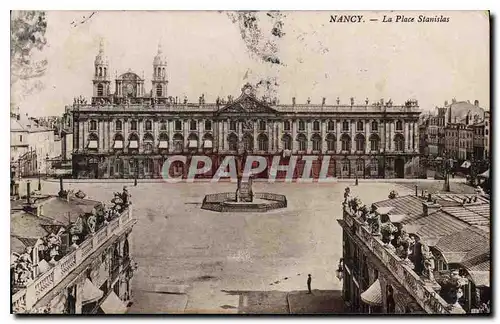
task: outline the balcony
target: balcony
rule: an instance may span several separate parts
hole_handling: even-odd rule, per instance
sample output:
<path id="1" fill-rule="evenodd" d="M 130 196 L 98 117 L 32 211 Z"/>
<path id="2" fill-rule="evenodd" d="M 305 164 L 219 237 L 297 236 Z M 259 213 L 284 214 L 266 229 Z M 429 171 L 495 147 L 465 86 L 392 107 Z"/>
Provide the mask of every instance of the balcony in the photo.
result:
<path id="1" fill-rule="evenodd" d="M 399 283 L 405 288 L 408 293 L 412 295 L 419 304 L 427 313 L 434 314 L 465 314 L 465 311 L 459 307 L 454 307 L 446 302 L 433 288 L 435 286 L 426 282 L 415 273 L 410 266 L 406 263 L 390 249 L 386 248 L 384 243 L 376 236 L 372 235 L 369 228 L 363 225 L 363 222 L 357 218 L 347 206 L 343 209 L 343 219 L 346 224 L 353 229 L 355 233 L 364 243 L 369 250 L 385 264 L 390 272 Z"/>
<path id="2" fill-rule="evenodd" d="M 12 304 L 14 313 L 22 313 L 30 309 L 50 291 L 55 287 L 74 270 L 84 262 L 90 254 L 96 251 L 110 238 L 121 233 L 124 229 L 129 227 L 134 221 L 132 220 L 130 207 L 118 217 L 114 219 L 104 226 L 98 231 L 92 235 L 89 235 L 87 239 L 81 243 L 77 249 L 62 258 L 51 269 L 37 277 L 12 295 Z"/>

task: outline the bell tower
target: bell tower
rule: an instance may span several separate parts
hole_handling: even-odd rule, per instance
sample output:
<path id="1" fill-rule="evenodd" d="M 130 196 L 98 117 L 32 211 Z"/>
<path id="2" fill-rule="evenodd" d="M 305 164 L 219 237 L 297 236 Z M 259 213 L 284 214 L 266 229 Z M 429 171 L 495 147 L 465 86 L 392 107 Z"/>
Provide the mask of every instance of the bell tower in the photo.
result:
<path id="1" fill-rule="evenodd" d="M 166 59 L 163 54 L 161 44 L 158 45 L 158 50 L 157 54 L 154 58 L 153 63 L 152 91 L 152 98 L 167 98 L 167 89 L 168 83 L 166 70 L 167 64 Z"/>
<path id="2" fill-rule="evenodd" d="M 94 61 L 95 71 L 93 81 L 93 97 L 97 99 L 98 98 L 104 98 L 109 97 L 110 91 L 109 65 L 107 57 L 105 57 L 104 52 L 104 47 L 102 39 L 99 46 L 99 52 Z"/>

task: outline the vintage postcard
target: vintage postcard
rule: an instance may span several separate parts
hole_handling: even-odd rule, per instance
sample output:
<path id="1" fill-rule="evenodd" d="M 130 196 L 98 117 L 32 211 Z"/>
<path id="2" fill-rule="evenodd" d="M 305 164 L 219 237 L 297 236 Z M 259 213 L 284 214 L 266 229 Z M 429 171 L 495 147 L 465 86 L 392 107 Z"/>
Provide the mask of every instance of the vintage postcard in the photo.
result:
<path id="1" fill-rule="evenodd" d="M 22 314 L 491 314 L 490 259 L 491 122 L 490 113 L 490 16 L 488 11 L 98 11 L 11 11 L 10 197 L 11 313 Z"/>

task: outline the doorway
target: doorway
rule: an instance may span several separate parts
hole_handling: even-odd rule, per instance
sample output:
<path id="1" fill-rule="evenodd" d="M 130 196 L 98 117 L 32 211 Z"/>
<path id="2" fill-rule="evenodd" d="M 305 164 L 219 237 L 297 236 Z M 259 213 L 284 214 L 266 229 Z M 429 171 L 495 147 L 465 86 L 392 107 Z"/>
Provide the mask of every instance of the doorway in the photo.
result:
<path id="1" fill-rule="evenodd" d="M 404 178 L 404 167 L 405 163 L 403 158 L 396 158 L 394 164 L 395 174 L 396 178 Z"/>

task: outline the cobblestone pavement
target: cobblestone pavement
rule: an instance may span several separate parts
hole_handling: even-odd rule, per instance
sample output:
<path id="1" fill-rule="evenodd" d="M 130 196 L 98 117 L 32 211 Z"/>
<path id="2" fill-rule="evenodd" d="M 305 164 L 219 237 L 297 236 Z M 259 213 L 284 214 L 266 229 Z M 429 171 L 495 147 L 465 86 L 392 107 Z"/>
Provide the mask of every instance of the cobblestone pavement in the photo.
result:
<path id="1" fill-rule="evenodd" d="M 353 195 L 360 197 L 366 204 L 387 198 L 390 191 L 396 187 L 400 195 L 413 193 L 412 189 L 392 183 L 360 183 L 358 187 L 345 183 L 316 184 L 255 183 L 254 192 L 280 193 L 287 196 L 288 205 L 286 209 L 263 213 L 218 213 L 199 209 L 205 194 L 236 191 L 235 185 L 230 183 L 195 183 L 189 184 L 141 183 L 135 188 L 131 182 L 128 187 L 132 197 L 134 218 L 139 219 L 131 235 L 131 253 L 139 267 L 134 277 L 133 290 L 134 303 L 129 311 L 133 313 L 180 313 L 284 313 L 293 312 L 308 313 L 321 312 L 324 304 L 339 305 L 341 284 L 335 276 L 336 267 L 342 252 L 342 232 L 336 220 L 341 218 L 341 203 L 345 186 L 350 185 Z M 115 191 L 121 191 L 124 183 L 65 183 L 65 189 L 82 189 L 90 199 L 109 201 Z M 307 273 L 313 274 L 313 288 L 323 292 L 313 296 L 297 296 L 297 291 L 306 290 Z M 57 193 L 59 184 L 54 182 L 45 182 L 43 192 Z M 328 311 L 339 311 L 335 305 L 335 309 L 327 308 Z M 326 302 L 316 303 L 317 298 Z"/>

